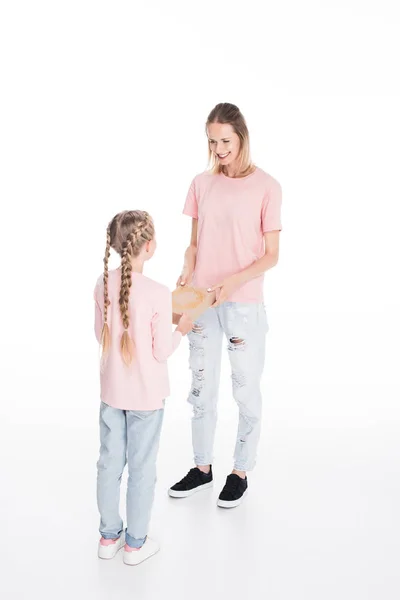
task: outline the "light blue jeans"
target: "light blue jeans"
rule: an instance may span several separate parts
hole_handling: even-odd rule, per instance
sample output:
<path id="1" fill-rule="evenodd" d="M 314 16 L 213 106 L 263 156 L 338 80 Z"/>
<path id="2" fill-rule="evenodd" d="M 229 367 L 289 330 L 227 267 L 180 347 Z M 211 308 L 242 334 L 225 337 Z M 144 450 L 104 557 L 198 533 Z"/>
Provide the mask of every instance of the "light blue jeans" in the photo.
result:
<path id="1" fill-rule="evenodd" d="M 212 464 L 214 439 L 217 420 L 217 405 L 220 376 L 222 339 L 224 333 L 228 341 L 228 351 L 231 367 L 232 386 L 233 396 L 239 408 L 239 423 L 234 458 L 234 469 L 241 471 L 248 471 L 254 468 L 260 433 L 262 402 L 260 384 L 265 358 L 265 340 L 268 327 L 264 305 L 227 302 L 218 307 L 208 309 L 196 322 L 189 336 L 190 348 L 190 367 L 192 371 L 192 384 L 188 400 L 193 405 L 192 436 L 195 464 L 200 466 Z"/>
<path id="2" fill-rule="evenodd" d="M 156 462 L 164 413 L 163 409 L 151 411 L 126 411 L 113 408 L 102 402 L 100 409 L 100 455 L 97 465 L 97 501 L 101 518 L 100 533 L 106 539 L 119 538 L 123 530 L 123 523 L 119 512 L 120 490 L 121 479 L 126 463 L 128 463 L 128 479 L 126 505 L 127 522 L 126 541 L 130 547 L 140 548 L 146 540 L 154 497 L 156 478 Z"/>

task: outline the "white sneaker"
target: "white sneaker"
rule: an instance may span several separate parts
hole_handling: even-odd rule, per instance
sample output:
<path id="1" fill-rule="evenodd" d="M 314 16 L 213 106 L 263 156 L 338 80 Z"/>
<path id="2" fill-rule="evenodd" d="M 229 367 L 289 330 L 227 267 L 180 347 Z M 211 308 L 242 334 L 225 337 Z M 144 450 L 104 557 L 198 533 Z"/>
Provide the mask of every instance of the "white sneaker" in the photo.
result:
<path id="1" fill-rule="evenodd" d="M 157 542 L 149 538 L 147 538 L 144 544 L 140 549 L 136 550 L 127 550 L 127 545 L 125 546 L 123 560 L 126 565 L 134 566 L 139 564 L 154 555 L 160 550 L 160 546 Z"/>
<path id="2" fill-rule="evenodd" d="M 118 539 L 112 543 L 108 543 L 107 545 L 103 545 L 100 540 L 98 547 L 98 556 L 99 558 L 108 560 L 114 558 L 118 552 L 123 546 L 125 542 L 125 536 L 124 531 Z"/>

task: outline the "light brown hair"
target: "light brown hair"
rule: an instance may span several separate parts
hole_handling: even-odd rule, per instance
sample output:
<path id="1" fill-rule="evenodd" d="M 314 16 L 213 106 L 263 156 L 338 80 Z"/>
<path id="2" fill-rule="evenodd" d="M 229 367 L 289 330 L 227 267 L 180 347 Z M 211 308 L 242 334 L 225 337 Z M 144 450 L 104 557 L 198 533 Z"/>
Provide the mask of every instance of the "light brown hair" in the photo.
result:
<path id="1" fill-rule="evenodd" d="M 104 259 L 104 273 L 103 277 L 104 287 L 104 318 L 101 341 L 104 358 L 109 350 L 111 341 L 109 326 L 107 320 L 108 307 L 110 303 L 108 295 L 108 263 L 110 255 L 110 249 L 113 248 L 121 257 L 121 282 L 119 302 L 121 317 L 124 329 L 120 347 L 123 360 L 128 365 L 132 362 L 134 346 L 128 331 L 129 327 L 129 303 L 130 289 L 132 282 L 132 268 L 131 259 L 139 255 L 144 244 L 154 239 L 154 225 L 150 216 L 146 211 L 125 211 L 116 215 L 108 225 L 106 247 Z"/>
<path id="2" fill-rule="evenodd" d="M 216 105 L 209 115 L 206 124 L 206 132 L 208 126 L 213 123 L 230 124 L 235 132 L 238 136 L 240 141 L 239 162 L 238 176 L 244 176 L 255 168 L 251 160 L 250 153 L 250 148 L 249 133 L 245 119 L 239 108 L 236 105 L 228 103 L 221 103 Z M 220 164 L 209 146 L 209 162 L 211 170 L 215 175 L 224 172 L 224 166 Z"/>

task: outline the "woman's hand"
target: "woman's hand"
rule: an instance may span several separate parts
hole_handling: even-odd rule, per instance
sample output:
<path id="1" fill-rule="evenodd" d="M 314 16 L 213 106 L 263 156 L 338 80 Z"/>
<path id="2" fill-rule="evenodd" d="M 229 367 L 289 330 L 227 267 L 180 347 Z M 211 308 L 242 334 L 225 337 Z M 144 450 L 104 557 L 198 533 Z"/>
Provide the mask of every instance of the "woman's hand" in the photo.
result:
<path id="1" fill-rule="evenodd" d="M 191 240 L 189 246 L 186 250 L 184 260 L 184 266 L 182 272 L 179 277 L 176 283 L 177 287 L 186 285 L 191 283 L 195 269 L 197 253 L 197 242 L 198 220 L 193 217 L 192 222 Z"/>
<path id="2" fill-rule="evenodd" d="M 180 275 L 176 283 L 177 287 L 186 285 L 191 283 L 192 280 L 196 262 L 196 254 L 197 252 L 195 246 L 190 246 L 186 251 L 185 255 L 184 266 Z"/>
<path id="3" fill-rule="evenodd" d="M 192 268 L 188 265 L 185 265 L 180 276 L 179 277 L 176 283 L 176 287 L 184 286 L 191 282 L 193 275 L 194 268 Z"/>
<path id="4" fill-rule="evenodd" d="M 232 295 L 241 285 L 241 281 L 238 275 L 234 275 L 227 278 L 224 281 L 217 285 L 214 285 L 206 291 L 211 292 L 216 291 L 217 295 L 216 302 L 210 307 L 215 307 L 219 306 L 228 300 Z"/>

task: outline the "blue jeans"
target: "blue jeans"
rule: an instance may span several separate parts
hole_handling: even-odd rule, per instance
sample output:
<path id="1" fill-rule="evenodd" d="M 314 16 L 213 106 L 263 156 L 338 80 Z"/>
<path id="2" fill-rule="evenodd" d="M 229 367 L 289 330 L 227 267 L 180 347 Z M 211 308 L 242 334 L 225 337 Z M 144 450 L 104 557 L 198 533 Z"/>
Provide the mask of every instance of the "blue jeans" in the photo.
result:
<path id="1" fill-rule="evenodd" d="M 100 533 L 104 539 L 118 539 L 123 531 L 123 522 L 119 514 L 120 486 L 122 476 L 126 463 L 128 463 L 128 479 L 126 505 L 127 520 L 126 543 L 132 548 L 140 548 L 146 540 L 154 497 L 156 478 L 156 462 L 164 413 L 163 409 L 151 411 L 127 411 L 113 408 L 102 402 L 100 409 L 100 455 L 97 465 L 98 472 L 97 481 L 97 501 L 101 518 Z"/>
<path id="2" fill-rule="evenodd" d="M 199 466 L 212 464 L 214 439 L 217 420 L 217 405 L 220 376 L 222 339 L 224 333 L 228 341 L 228 352 L 231 365 L 232 388 L 233 396 L 239 408 L 239 421 L 234 458 L 234 469 L 241 471 L 248 471 L 254 468 L 258 443 L 260 434 L 262 403 L 260 384 L 265 358 L 265 340 L 268 327 L 264 304 L 252 304 L 227 302 L 218 307 L 208 309 L 196 322 L 189 336 L 190 346 L 190 367 L 192 371 L 192 384 L 188 400 L 193 405 L 192 436 L 195 464 Z"/>

